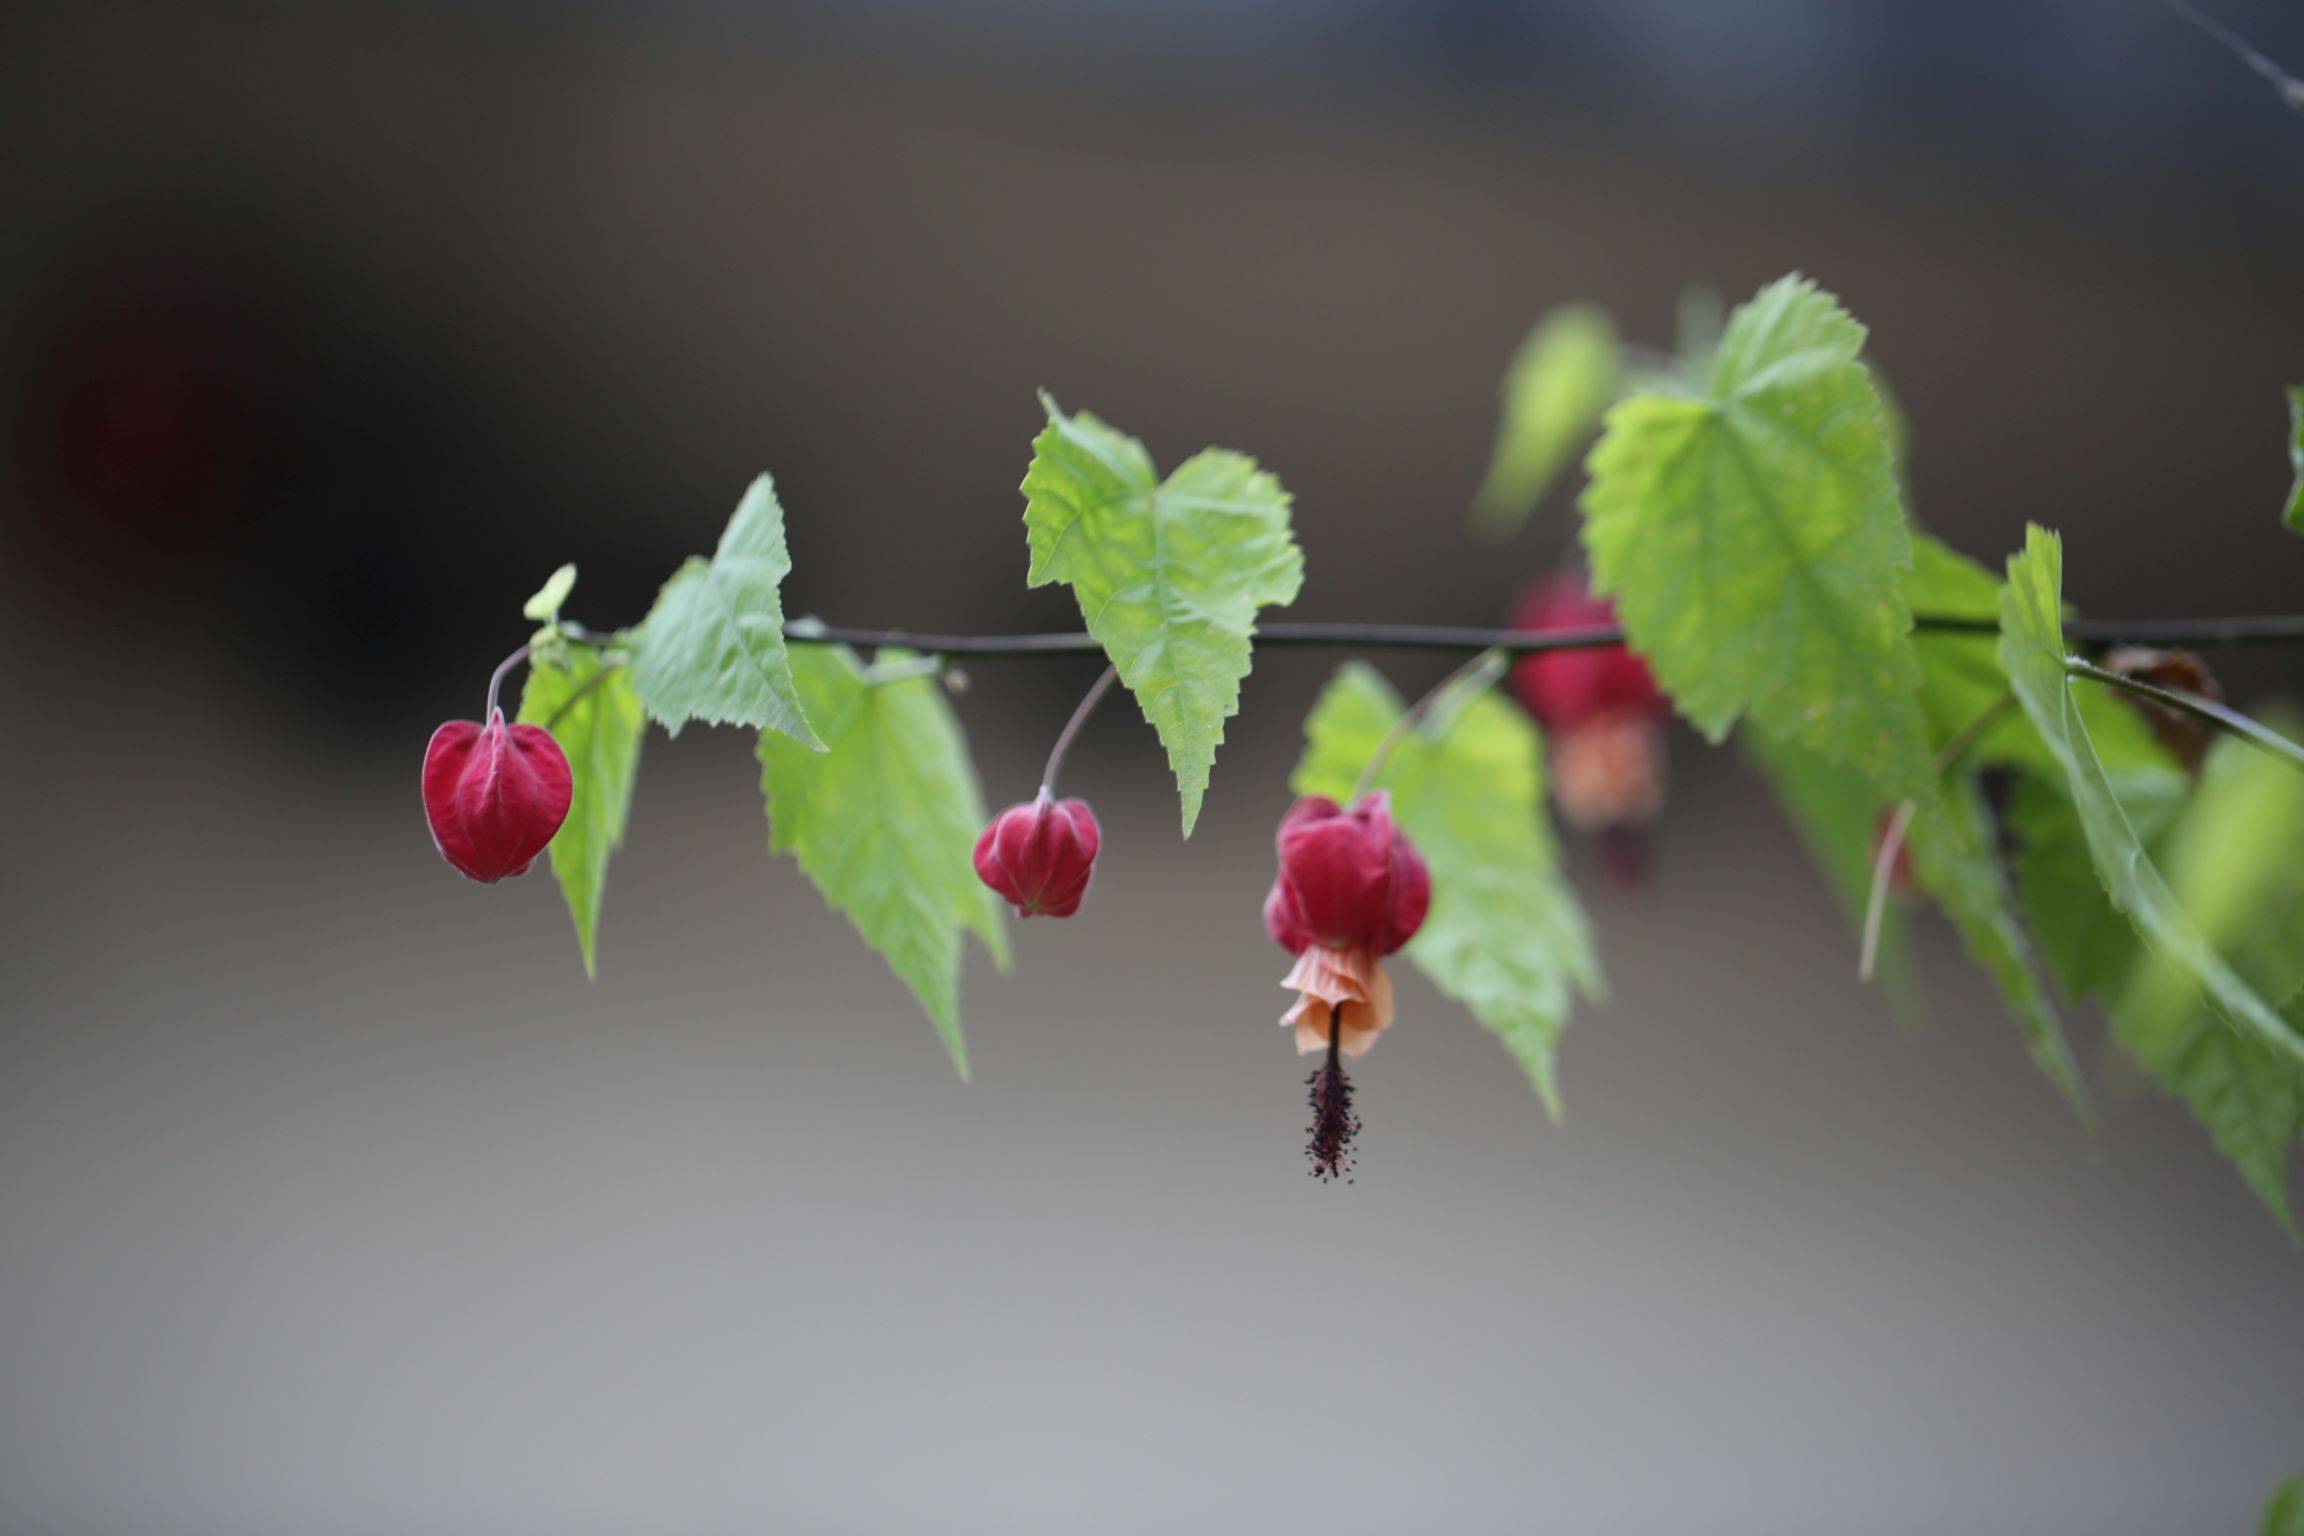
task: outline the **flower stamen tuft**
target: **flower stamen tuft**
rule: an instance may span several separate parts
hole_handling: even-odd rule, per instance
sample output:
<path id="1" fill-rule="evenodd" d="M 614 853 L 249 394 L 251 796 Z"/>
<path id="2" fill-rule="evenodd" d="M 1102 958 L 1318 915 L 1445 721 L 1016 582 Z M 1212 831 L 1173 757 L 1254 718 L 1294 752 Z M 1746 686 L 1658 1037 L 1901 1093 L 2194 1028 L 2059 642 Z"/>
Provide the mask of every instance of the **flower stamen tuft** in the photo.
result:
<path id="1" fill-rule="evenodd" d="M 1314 1115 L 1306 1148 L 1312 1176 L 1325 1182 L 1352 1181 L 1353 1157 L 1350 1145 L 1362 1126 L 1352 1107 L 1353 1089 L 1341 1060 L 1342 1004 L 1332 1009 L 1329 1045 L 1323 1064 L 1307 1079 L 1308 1101 Z"/>

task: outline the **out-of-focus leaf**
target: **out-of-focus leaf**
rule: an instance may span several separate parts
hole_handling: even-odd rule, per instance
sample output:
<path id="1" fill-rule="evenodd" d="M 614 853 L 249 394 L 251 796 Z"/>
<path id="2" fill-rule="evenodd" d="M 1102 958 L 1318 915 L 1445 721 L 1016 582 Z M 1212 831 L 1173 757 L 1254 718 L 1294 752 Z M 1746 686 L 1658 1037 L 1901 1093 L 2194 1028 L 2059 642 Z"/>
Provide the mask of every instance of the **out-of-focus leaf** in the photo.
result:
<path id="1" fill-rule="evenodd" d="M 1861 932 L 1873 870 L 1875 841 L 1893 806 L 1867 778 L 1851 768 L 1756 730 L 1739 733 L 1750 757 L 1766 776 L 1778 802 L 1849 919 L 1851 936 Z M 1884 907 L 1875 955 L 1876 971 L 1900 1010 L 1916 1013 L 1920 994 L 1907 939 L 1909 903 L 1892 900 Z"/>
<path id="2" fill-rule="evenodd" d="M 1615 323 L 1606 311 L 1588 304 L 1569 304 L 1553 310 L 1530 332 L 1512 361 L 1503 384 L 1502 414 L 1488 470 L 1473 503 L 1474 529 L 1497 539 L 1516 533 L 1592 433 L 1620 387 L 1624 369 L 1621 343 Z"/>
<path id="3" fill-rule="evenodd" d="M 2290 436 L 2289 449 L 2293 478 L 2291 489 L 2284 511 L 2284 523 L 2293 531 L 2304 533 L 2304 386 L 2289 386 L 2286 392 L 2290 415 Z"/>
<path id="4" fill-rule="evenodd" d="M 2304 776 L 2292 767 L 2228 736 L 2215 744 L 2196 789 L 2158 852 L 2169 887 L 2206 940 L 2262 995 L 2290 997 L 2280 1012 L 2293 1028 L 2297 1024 L 2304 959 L 2297 942 L 2304 915 Z M 2299 1091 L 2304 1091 L 2304 1071 L 2228 1026 L 2205 1007 L 2192 980 L 2149 954 L 2138 955 L 2112 1011 L 2115 1036 L 2163 1087 L 2183 1100 L 2281 1224 L 2296 1232 L 2286 1193 L 2286 1170 L 2298 1130 Z"/>
<path id="5" fill-rule="evenodd" d="M 560 610 L 571 593 L 577 577 L 577 567 L 571 562 L 556 569 L 539 591 L 530 597 L 523 606 L 523 616 L 538 623 L 550 623 L 557 619 Z"/>
<path id="6" fill-rule="evenodd" d="M 1526 715 L 1488 692 L 1485 679 L 1474 679 L 1435 701 L 1424 722 L 1399 742 L 1377 782 L 1391 792 L 1394 816 L 1431 867 L 1433 894 L 1427 922 L 1405 952 L 1444 994 L 1465 1005 L 1517 1060 L 1554 1118 L 1560 1113 L 1555 1057 L 1574 996 L 1599 997 L 1602 985 L 1588 921 L 1558 866 L 1557 848 L 1545 819 L 1540 744 Z M 1306 722 L 1307 747 L 1291 781 L 1295 792 L 1348 800 L 1365 764 L 1401 716 L 1401 700 L 1375 670 L 1355 661 L 1338 670 Z"/>
<path id="7" fill-rule="evenodd" d="M 2225 1021 L 2290 1067 L 2304 1067 L 2304 1039 L 2216 952 L 2152 863 L 2134 825 L 2121 805 L 2074 700 L 2061 628 L 2061 542 L 2051 533 L 2033 525 L 2024 552 L 2011 559 L 2004 593 L 2000 657 L 2020 704 L 2057 757 L 2100 881 L 2152 950 L 2199 989 L 2203 998 Z"/>
<path id="8" fill-rule="evenodd" d="M 2069 1046 L 1999 858 L 1994 829 L 1974 773 L 1953 772 L 1945 795 L 1913 817 L 1907 834 L 1914 879 L 1932 897 L 1959 934 L 1969 955 L 1991 978 L 2014 1019 L 2036 1065 L 2085 1121 L 2093 1118 L 2085 1085 Z"/>
<path id="9" fill-rule="evenodd" d="M 2008 801 L 2007 823 L 2018 844 L 2017 883 L 2027 924 L 2066 999 L 2074 1003 L 2102 993 L 2126 975 L 2141 944 L 2133 926 L 2111 903 L 2097 874 L 2079 815 L 2061 782 L 2028 775 L 2018 779 Z M 2174 814 L 2188 789 L 2183 774 L 2171 769 L 2143 771 L 2111 779 L 2115 794 L 2143 846 L 2149 847 Z"/>
<path id="10" fill-rule="evenodd" d="M 1065 414 L 1043 394 L 1049 425 L 1034 441 L 1034 456 L 1023 485 L 1031 559 L 1028 586 L 1061 581 L 1072 587 L 1086 622 L 1163 743 L 1179 787 L 1185 836 L 1196 821 L 1225 721 L 1237 712 L 1240 686 L 1252 666 L 1251 639 L 1259 608 L 1292 602 L 1302 582 L 1303 560 L 1290 531 L 1290 498 L 1277 480 L 1243 455 L 1211 448 L 1195 455 L 1160 482 L 1143 445 L 1087 413 Z"/>
<path id="11" fill-rule="evenodd" d="M 2304 1476 L 2292 1476 L 2281 1484 L 2268 1502 L 2260 1521 L 2258 1536 L 2304 1536 Z"/>

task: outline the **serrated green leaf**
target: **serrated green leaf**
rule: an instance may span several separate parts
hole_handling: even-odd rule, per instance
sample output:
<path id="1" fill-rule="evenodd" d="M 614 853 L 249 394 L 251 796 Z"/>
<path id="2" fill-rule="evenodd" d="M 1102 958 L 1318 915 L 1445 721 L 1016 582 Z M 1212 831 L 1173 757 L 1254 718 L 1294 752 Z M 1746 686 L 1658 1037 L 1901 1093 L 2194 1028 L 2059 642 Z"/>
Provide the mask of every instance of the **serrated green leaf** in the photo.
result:
<path id="1" fill-rule="evenodd" d="M 780 583 L 791 570 L 782 510 L 769 476 L 756 478 L 727 524 L 712 560 L 693 557 L 664 585 L 645 623 L 631 636 L 633 684 L 647 712 L 674 735 L 689 720 L 767 728 L 820 751 L 822 745 L 802 706 L 784 638 Z"/>
<path id="2" fill-rule="evenodd" d="M 2058 758 L 2099 878 L 2114 904 L 2127 914 L 2151 950 L 2189 979 L 2223 1020 L 2292 1067 L 2304 1067 L 2304 1038 L 2259 997 L 2205 939 L 2150 860 L 2133 824 L 2120 804 L 2073 697 L 2062 633 L 2060 540 L 2035 524 L 2028 529 L 2026 551 L 2010 559 L 2002 603 L 2001 659 L 2020 704 Z"/>
<path id="3" fill-rule="evenodd" d="M 623 844 L 646 719 L 625 667 L 605 664 L 596 650 L 562 644 L 533 661 L 526 678 L 517 718 L 549 729 L 568 759 L 573 779 L 568 815 L 548 848 L 551 867 L 574 923 L 588 979 L 596 976 L 596 934 L 609 859 Z"/>
<path id="4" fill-rule="evenodd" d="M 2294 991 L 2304 979 L 2304 953 L 2296 943 L 2304 918 L 2304 867 L 2295 856 L 2304 843 L 2304 774 L 2229 737 L 2212 748 L 2200 780 L 2158 854 L 2170 889 L 2202 935 L 2261 995 L 2289 997 L 2279 1011 L 2292 1028 L 2304 1022 L 2304 997 Z M 2191 980 L 2151 955 L 2139 955 L 2111 1012 L 2116 1037 L 2162 1087 L 2183 1101 L 2283 1226 L 2297 1234 L 2286 1192 L 2286 1171 L 2297 1134 L 2304 1072 L 2224 1024 L 2203 1005 Z"/>
<path id="5" fill-rule="evenodd" d="M 963 931 L 973 931 L 1003 970 L 1009 961 L 1005 922 L 996 898 L 976 877 L 971 860 L 973 844 L 987 817 L 962 729 L 941 689 L 925 675 L 874 682 L 847 648 L 813 644 L 795 649 L 791 662 L 800 700 L 821 731 L 825 749 L 817 752 L 775 732 L 761 732 L 758 751 L 771 825 L 771 853 L 790 853 L 833 910 L 842 913 L 913 991 L 965 1079 L 969 1071 L 957 1004 Z M 910 659 L 908 653 L 882 649 L 874 660 L 886 669 Z"/>
<path id="6" fill-rule="evenodd" d="M 2033 1061 L 2086 1122 L 2094 1119 L 2087 1091 L 2040 972 L 2032 945 L 2019 918 L 2015 898 L 1999 859 L 1994 830 L 1974 773 L 1954 773 L 1945 795 L 1913 817 L 1907 833 L 1915 882 L 1934 899 L 1961 938 L 1968 955 L 1990 976 L 2015 1020 Z"/>
<path id="7" fill-rule="evenodd" d="M 2286 391 L 2290 416 L 2290 436 L 2289 451 L 2293 477 L 2291 489 L 2284 511 L 2284 523 L 2292 531 L 2304 533 L 2304 386 L 2289 386 Z"/>
<path id="8" fill-rule="evenodd" d="M 1086 413 L 1067 415 L 1043 394 L 1049 425 L 1034 441 L 1034 457 L 1022 487 L 1030 552 L 1029 587 L 1061 580 L 1073 589 L 1087 625 L 1156 730 L 1178 782 L 1184 835 L 1193 831 L 1225 720 L 1237 713 L 1240 685 L 1252 666 L 1251 639 L 1259 607 L 1291 603 L 1301 584 L 1304 562 L 1290 532 L 1289 496 L 1276 479 L 1243 455 L 1212 449 L 1196 454 L 1159 483 L 1143 445 Z"/>
<path id="9" fill-rule="evenodd" d="M 1998 634 L 1932 631 L 1916 637 L 1915 648 L 1922 666 L 1921 705 L 1928 722 L 1931 749 L 1940 749 L 1989 712 L 2011 703 L 2007 678 L 1997 661 Z M 2001 581 L 1980 564 L 1920 530 L 1913 531 L 1914 564 L 1902 583 L 1913 613 L 1998 624 Z M 2115 777 L 2175 768 L 2135 708 L 2101 688 L 2078 696 L 2078 704 L 2100 757 Z M 1960 758 L 1969 764 L 2019 767 L 2060 778 L 2057 760 L 2027 716 L 2008 708 L 2005 715 L 1965 748 Z"/>
<path id="10" fill-rule="evenodd" d="M 540 589 L 525 602 L 522 612 L 525 618 L 538 623 L 550 623 L 555 620 L 574 586 L 577 576 L 577 567 L 571 562 L 558 568 Z"/>
<path id="11" fill-rule="evenodd" d="M 1551 311 L 1532 330 L 1516 354 L 1504 378 L 1502 412 L 1488 470 L 1472 506 L 1474 527 L 1488 536 L 1504 539 L 1520 529 L 1579 448 L 1589 439 L 1621 385 L 1624 369 L 1620 337 L 1608 312 L 1588 304 L 1570 304 Z"/>
<path id="12" fill-rule="evenodd" d="M 1584 535 L 1599 590 L 1613 594 L 1630 639 L 1650 661 L 1683 715 L 1717 742 L 1742 714 L 1770 732 L 1856 768 L 1895 797 L 1930 793 L 1924 723 L 1916 697 L 1921 677 L 1900 577 L 1913 561 L 1877 395 L 1859 356 L 1865 331 L 1826 294 L 1795 276 L 1769 286 L 1731 317 L 1702 397 L 1637 396 L 1615 405 L 1589 462 Z"/>
<path id="13" fill-rule="evenodd" d="M 2257 1536 L 2304 1536 L 2304 1476 L 2291 1476 L 2278 1487 L 2268 1502 L 2260 1520 Z"/>
<path id="14" fill-rule="evenodd" d="M 1394 817 L 1425 858 L 1432 873 L 1433 900 L 1425 925 L 1405 952 L 1443 994 L 1464 1005 L 1514 1055 L 1554 1119 L 1560 1112 L 1556 1067 L 1557 1046 L 1575 995 L 1598 999 L 1604 990 L 1587 919 L 1561 872 L 1544 809 L 1540 743 L 1526 715 L 1476 685 L 1436 701 L 1424 724 L 1401 741 L 1377 781 L 1391 792 Z M 1307 746 L 1290 783 L 1295 792 L 1348 800 L 1365 764 L 1403 711 L 1398 696 L 1374 669 L 1355 661 L 1338 670 L 1306 722 Z"/>

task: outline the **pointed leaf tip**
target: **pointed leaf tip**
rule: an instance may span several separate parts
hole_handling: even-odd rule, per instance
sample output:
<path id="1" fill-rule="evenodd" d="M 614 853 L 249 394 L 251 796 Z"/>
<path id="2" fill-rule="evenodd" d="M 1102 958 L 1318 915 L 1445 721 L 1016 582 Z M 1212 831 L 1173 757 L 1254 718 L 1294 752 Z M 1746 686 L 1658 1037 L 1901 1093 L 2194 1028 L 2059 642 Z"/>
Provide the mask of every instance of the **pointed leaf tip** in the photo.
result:
<path id="1" fill-rule="evenodd" d="M 782 510 L 769 475 L 754 480 L 730 519 L 710 560 L 693 556 L 667 581 L 647 619 L 633 637 L 632 682 L 648 713 L 674 735 L 689 720 L 766 728 L 820 751 L 821 743 L 800 702 L 784 637 L 780 583 L 791 571 Z"/>

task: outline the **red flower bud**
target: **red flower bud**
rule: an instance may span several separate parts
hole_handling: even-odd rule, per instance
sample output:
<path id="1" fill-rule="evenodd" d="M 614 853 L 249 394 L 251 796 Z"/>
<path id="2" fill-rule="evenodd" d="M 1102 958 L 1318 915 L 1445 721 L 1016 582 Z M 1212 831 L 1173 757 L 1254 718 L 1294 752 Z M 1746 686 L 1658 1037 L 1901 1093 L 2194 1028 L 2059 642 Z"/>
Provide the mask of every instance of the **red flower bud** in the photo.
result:
<path id="1" fill-rule="evenodd" d="M 1625 712 L 1644 717 L 1661 717 L 1669 707 L 1645 660 L 1626 646 L 1610 646 L 1539 653 L 1525 657 L 1513 668 L 1513 686 L 1527 708 L 1548 731 L 1568 730 L 1604 713 Z M 1615 623 L 1613 604 L 1592 594 L 1581 577 L 1565 574 L 1536 582 L 1526 589 L 1513 618 L 1514 628 L 1532 633 L 1603 626 Z"/>
<path id="2" fill-rule="evenodd" d="M 561 748 L 544 728 L 527 723 L 507 725 L 501 710 L 494 710 L 486 726 L 470 721 L 449 721 L 435 731 L 426 750 L 422 778 L 422 794 L 428 823 L 442 856 L 461 873 L 484 884 L 524 873 L 550 842 L 567 815 L 572 795 L 572 772 Z"/>
<path id="3" fill-rule="evenodd" d="M 1423 923 L 1430 901 L 1430 876 L 1422 858 L 1393 822 L 1385 792 L 1363 797 L 1349 812 L 1320 795 L 1299 800 L 1282 820 L 1275 840 L 1281 867 L 1264 909 L 1268 934 L 1284 949 L 1298 955 L 1317 945 L 1333 949 L 1368 949 L 1378 956 L 1392 954 L 1412 938 Z"/>
<path id="4" fill-rule="evenodd" d="M 1019 916 L 1068 917 L 1077 911 L 1089 886 L 1100 845 L 1100 828 L 1087 802 L 1077 798 L 1056 801 L 1045 790 L 1035 801 L 1008 806 L 987 825 L 975 845 L 973 862 L 981 880 L 1015 907 Z"/>

